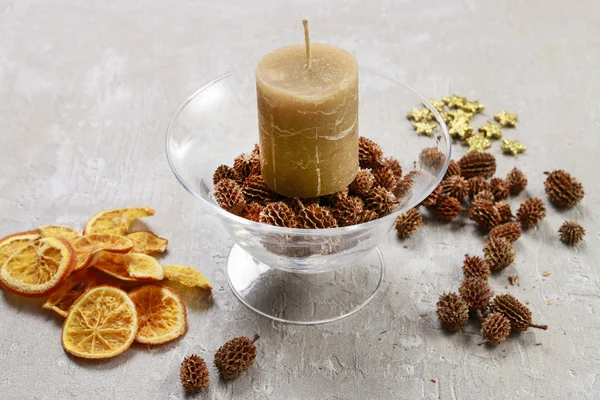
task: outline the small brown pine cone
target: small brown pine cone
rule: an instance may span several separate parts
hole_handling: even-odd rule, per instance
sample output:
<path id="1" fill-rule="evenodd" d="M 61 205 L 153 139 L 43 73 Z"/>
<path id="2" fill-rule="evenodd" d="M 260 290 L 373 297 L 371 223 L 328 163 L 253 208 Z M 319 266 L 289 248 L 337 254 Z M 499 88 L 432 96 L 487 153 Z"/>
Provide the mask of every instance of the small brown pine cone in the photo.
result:
<path id="1" fill-rule="evenodd" d="M 190 393 L 199 392 L 205 389 L 209 386 L 209 371 L 204 359 L 194 354 L 184 358 L 180 368 L 180 380 L 186 392 Z"/>
<path id="2" fill-rule="evenodd" d="M 506 222 L 511 221 L 514 217 L 511 209 L 510 204 L 501 201 L 496 203 L 495 204 L 495 205 L 499 212 L 500 213 L 502 222 Z"/>
<path id="3" fill-rule="evenodd" d="M 246 372 L 255 361 L 257 349 L 254 343 L 261 337 L 257 333 L 252 340 L 246 337 L 237 337 L 227 342 L 218 349 L 214 357 L 214 363 L 220 375 L 224 379 L 234 379 Z"/>
<path id="4" fill-rule="evenodd" d="M 374 175 L 375 179 L 375 185 L 380 186 L 392 192 L 393 192 L 396 187 L 397 183 L 397 179 L 392 169 L 388 167 L 384 166 L 378 169 L 377 169 Z"/>
<path id="5" fill-rule="evenodd" d="M 502 238 L 507 240 L 510 242 L 514 242 L 520 238 L 522 234 L 521 228 L 518 223 L 514 222 L 509 222 L 502 224 L 495 227 L 489 232 L 488 238 Z"/>
<path id="6" fill-rule="evenodd" d="M 406 175 L 401 179 L 397 180 L 396 186 L 392 193 L 394 194 L 399 201 L 405 197 L 409 195 L 414 185 L 414 179 L 413 179 L 415 170 Z"/>
<path id="7" fill-rule="evenodd" d="M 546 330 L 549 326 L 545 325 L 532 324 L 532 313 L 528 308 L 512 295 L 508 294 L 500 294 L 495 297 L 490 304 L 490 311 L 493 313 L 499 313 L 507 317 L 510 321 L 512 332 L 518 332 L 525 331 L 530 327 Z"/>
<path id="8" fill-rule="evenodd" d="M 500 271 L 508 267 L 515 262 L 516 254 L 511 243 L 506 239 L 499 237 L 491 237 L 484 246 L 483 250 L 484 254 L 484 258 L 490 269 L 490 270 L 495 272 Z"/>
<path id="9" fill-rule="evenodd" d="M 322 196 L 319 198 L 323 201 L 323 205 L 332 206 L 337 202 L 342 200 L 346 198 L 347 197 L 349 193 L 349 189 L 345 188 L 344 190 L 327 195 Z"/>
<path id="10" fill-rule="evenodd" d="M 436 206 L 435 212 L 438 219 L 442 221 L 451 221 L 455 219 L 462 211 L 462 207 L 459 200 L 455 199 L 456 198 L 440 196 L 437 201 Z"/>
<path id="11" fill-rule="evenodd" d="M 356 195 L 361 197 L 365 197 L 370 191 L 374 185 L 375 179 L 371 171 L 367 169 L 360 169 L 357 173 L 354 181 L 350 184 L 349 188 L 350 192 Z"/>
<path id="12" fill-rule="evenodd" d="M 538 197 L 535 197 L 524 200 L 517 211 L 516 219 L 520 222 L 522 227 L 526 229 L 532 228 L 538 224 L 546 215 L 546 209 L 544 204 Z"/>
<path id="13" fill-rule="evenodd" d="M 401 178 L 403 173 L 402 168 L 399 162 L 396 158 L 392 157 L 388 157 L 383 160 L 383 166 L 386 167 L 390 168 L 393 172 L 396 178 L 399 179 Z"/>
<path id="14" fill-rule="evenodd" d="M 576 205 L 584 196 L 584 192 L 582 184 L 568 173 L 563 170 L 556 170 L 546 174 L 547 176 L 544 185 L 545 191 L 552 203 L 559 207 L 570 208 Z"/>
<path id="15" fill-rule="evenodd" d="M 483 310 L 487 308 L 490 300 L 492 298 L 493 294 L 488 284 L 487 280 L 475 277 L 471 277 L 462 281 L 459 290 L 460 295 L 467 303 L 471 311 L 479 310 Z"/>
<path id="16" fill-rule="evenodd" d="M 482 190 L 474 196 L 473 201 L 474 202 L 479 202 L 494 203 L 495 199 L 495 198 L 492 192 L 488 190 Z"/>
<path id="17" fill-rule="evenodd" d="M 457 175 L 449 177 L 442 182 L 442 195 L 455 198 L 460 201 L 464 199 L 468 192 L 468 181 L 460 176 Z"/>
<path id="18" fill-rule="evenodd" d="M 379 218 L 379 215 L 375 212 L 371 210 L 365 209 L 364 209 L 362 214 L 361 217 L 360 223 L 364 223 L 369 222 L 375 220 Z"/>
<path id="19" fill-rule="evenodd" d="M 360 223 L 364 208 L 364 202 L 359 197 L 353 196 L 346 196 L 345 198 L 335 203 L 331 210 L 332 215 L 337 221 L 339 226 L 351 226 Z"/>
<path id="20" fill-rule="evenodd" d="M 248 202 L 256 202 L 265 205 L 269 203 L 277 201 L 278 195 L 269 188 L 264 182 L 262 175 L 250 175 L 245 181 L 242 190 Z"/>
<path id="21" fill-rule="evenodd" d="M 561 241 L 571 246 L 574 246 L 580 242 L 585 234 L 585 230 L 578 222 L 572 221 L 565 221 L 559 229 L 560 237 Z"/>
<path id="22" fill-rule="evenodd" d="M 320 204 L 320 197 L 314 198 L 303 198 L 301 199 L 297 197 L 291 198 L 284 198 L 280 200 L 287 204 L 296 214 L 307 206 L 311 204 Z"/>
<path id="23" fill-rule="evenodd" d="M 382 159 L 383 153 L 380 146 L 371 140 L 365 137 L 360 136 L 359 141 L 359 164 L 361 168 L 368 168 L 375 169 L 379 168 L 382 164 Z"/>
<path id="24" fill-rule="evenodd" d="M 450 159 L 448 168 L 444 177 L 444 181 L 445 180 L 452 176 L 461 176 L 461 169 L 457 161 L 453 160 L 451 160 Z"/>
<path id="25" fill-rule="evenodd" d="M 496 201 L 500 201 L 508 198 L 509 194 L 509 190 L 508 186 L 502 178 L 493 178 L 490 182 L 491 186 L 491 190 L 493 194 Z"/>
<path id="26" fill-rule="evenodd" d="M 476 176 L 468 179 L 469 185 L 469 196 L 472 201 L 475 197 L 479 192 L 486 190 L 491 192 L 491 186 L 489 182 L 484 178 L 480 176 Z"/>
<path id="27" fill-rule="evenodd" d="M 242 213 L 242 217 L 255 222 L 259 222 L 260 220 L 260 213 L 264 210 L 264 206 L 256 202 L 252 202 L 245 207 Z"/>
<path id="28" fill-rule="evenodd" d="M 235 173 L 232 168 L 226 165 L 220 165 L 215 171 L 214 175 L 213 176 L 213 184 L 215 185 L 219 182 L 224 179 L 230 179 L 234 180 L 235 178 Z"/>
<path id="29" fill-rule="evenodd" d="M 419 160 L 422 168 L 434 171 L 440 171 L 444 165 L 446 158 L 446 156 L 435 147 L 431 147 L 429 148 L 424 148 L 421 152 L 419 156 Z"/>
<path id="30" fill-rule="evenodd" d="M 250 155 L 246 154 L 242 154 L 234 159 L 234 163 L 233 168 L 236 178 L 234 179 L 241 185 L 250 174 L 252 170 L 252 160 Z"/>
<path id="31" fill-rule="evenodd" d="M 315 204 L 311 204 L 297 213 L 297 224 L 299 228 L 308 229 L 320 229 L 335 228 L 339 226 L 337 222 L 327 207 Z"/>
<path id="32" fill-rule="evenodd" d="M 481 330 L 484 340 L 477 345 L 482 345 L 486 343 L 493 345 L 497 345 L 503 343 L 509 336 L 511 332 L 511 324 L 509 319 L 501 313 L 491 313 L 482 321 Z"/>
<path id="33" fill-rule="evenodd" d="M 525 175 L 522 171 L 515 167 L 508 174 L 506 178 L 506 184 L 508 185 L 510 194 L 514 196 L 519 194 L 527 187 L 528 181 Z"/>
<path id="34" fill-rule="evenodd" d="M 436 187 L 433 191 L 426 199 L 422 201 L 421 205 L 428 207 L 434 207 L 436 204 L 438 199 L 442 192 L 442 186 L 441 184 L 437 186 Z"/>
<path id="35" fill-rule="evenodd" d="M 403 239 L 408 237 L 415 233 L 420 227 L 423 221 L 423 217 L 417 208 L 413 208 L 397 217 L 395 224 L 396 231 L 399 238 Z"/>
<path id="36" fill-rule="evenodd" d="M 465 255 L 465 258 L 463 263 L 462 270 L 466 278 L 478 278 L 486 280 L 489 278 L 491 272 L 487 264 L 481 257 Z"/>
<path id="37" fill-rule="evenodd" d="M 241 188 L 233 179 L 223 179 L 216 184 L 214 188 L 214 195 L 216 200 L 220 207 L 233 214 L 240 215 L 246 205 L 246 201 Z"/>
<path id="38" fill-rule="evenodd" d="M 496 162 L 495 158 L 492 154 L 483 152 L 468 153 L 459 160 L 459 164 L 462 176 L 469 179 L 475 176 L 481 176 L 485 178 L 490 178 L 496 173 Z"/>
<path id="39" fill-rule="evenodd" d="M 474 201 L 469 209 L 469 218 L 478 224 L 482 228 L 485 230 L 489 230 L 493 228 L 501 223 L 501 216 L 497 208 L 493 203 L 486 201 Z"/>
<path id="40" fill-rule="evenodd" d="M 255 152 L 253 151 L 250 156 L 250 160 L 251 166 L 250 175 L 248 176 L 257 175 L 261 175 L 261 163 L 260 154 L 259 152 Z"/>
<path id="41" fill-rule="evenodd" d="M 370 210 L 374 211 L 381 217 L 387 215 L 391 213 L 396 209 L 399 202 L 395 195 L 389 191 L 384 188 L 380 187 L 374 187 L 364 200 L 366 208 Z"/>
<path id="42" fill-rule="evenodd" d="M 439 298 L 437 305 L 437 314 L 440 322 L 444 328 L 452 332 L 459 330 L 468 323 L 469 309 L 467 304 L 461 297 L 461 296 L 455 293 L 444 293 Z"/>
<path id="43" fill-rule="evenodd" d="M 259 222 L 275 226 L 291 228 L 296 228 L 297 226 L 296 215 L 292 209 L 283 202 L 279 201 L 280 202 L 271 203 L 264 207 L 264 208 L 260 214 Z"/>

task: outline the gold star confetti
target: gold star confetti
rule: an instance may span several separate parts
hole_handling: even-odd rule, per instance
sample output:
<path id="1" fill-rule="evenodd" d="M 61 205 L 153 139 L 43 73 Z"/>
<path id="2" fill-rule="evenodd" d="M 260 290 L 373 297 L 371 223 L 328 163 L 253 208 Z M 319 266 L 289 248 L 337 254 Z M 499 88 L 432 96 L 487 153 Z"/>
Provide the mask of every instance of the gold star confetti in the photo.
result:
<path id="1" fill-rule="evenodd" d="M 450 96 L 442 98 L 443 102 L 450 108 L 458 108 L 465 104 L 466 104 L 467 100 L 465 97 L 454 95 L 456 94 L 451 94 Z"/>
<path id="2" fill-rule="evenodd" d="M 477 134 L 467 139 L 466 141 L 469 147 L 467 153 L 482 152 L 491 147 L 491 141 L 484 136 L 484 134 Z"/>
<path id="3" fill-rule="evenodd" d="M 504 110 L 501 111 L 501 112 L 495 115 L 494 114 L 494 119 L 499 122 L 500 125 L 504 127 L 515 127 L 517 122 L 518 118 L 517 114 L 511 114 Z"/>
<path id="4" fill-rule="evenodd" d="M 426 108 L 422 109 L 413 108 L 411 112 L 407 114 L 407 119 L 417 122 L 429 121 L 433 119 L 433 115 L 430 110 Z"/>
<path id="5" fill-rule="evenodd" d="M 502 137 L 502 132 L 500 128 L 500 126 L 495 124 L 490 121 L 487 121 L 486 124 L 478 128 L 478 131 L 484 134 L 485 137 L 491 139 L 501 139 Z"/>
<path id="6" fill-rule="evenodd" d="M 443 112 L 444 110 L 445 103 L 443 101 L 439 101 L 435 99 L 431 98 L 429 101 L 432 106 L 439 112 Z"/>
<path id="7" fill-rule="evenodd" d="M 444 111 L 440 112 L 440 114 L 442 117 L 446 124 L 450 124 L 453 119 L 454 119 L 454 114 L 451 112 Z"/>
<path id="8" fill-rule="evenodd" d="M 454 118 L 450 124 L 449 132 L 452 137 L 457 139 L 464 140 L 468 138 L 472 135 L 473 128 L 470 124 L 469 120 L 465 118 Z"/>
<path id="9" fill-rule="evenodd" d="M 480 100 L 476 100 L 472 101 L 467 101 L 463 104 L 459 106 L 461 110 L 469 112 L 473 114 L 482 113 L 485 108 L 485 106 L 478 101 Z"/>
<path id="10" fill-rule="evenodd" d="M 519 153 L 526 151 L 526 147 L 516 140 L 512 141 L 504 139 L 503 142 L 501 149 L 504 153 L 509 153 L 515 156 Z"/>
<path id="11" fill-rule="evenodd" d="M 438 124 L 426 122 L 413 122 L 413 127 L 418 135 L 433 136 L 434 134 L 434 130 L 436 129 L 437 125 Z"/>

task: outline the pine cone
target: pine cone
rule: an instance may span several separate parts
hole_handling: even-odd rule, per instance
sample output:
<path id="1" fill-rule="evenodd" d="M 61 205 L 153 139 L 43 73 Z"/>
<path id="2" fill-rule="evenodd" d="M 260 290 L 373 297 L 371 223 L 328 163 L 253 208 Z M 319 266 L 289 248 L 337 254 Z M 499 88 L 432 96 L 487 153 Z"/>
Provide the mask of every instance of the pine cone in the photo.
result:
<path id="1" fill-rule="evenodd" d="M 474 201 L 469 209 L 469 218 L 478 224 L 482 228 L 486 230 L 490 230 L 501 223 L 501 216 L 498 210 L 494 204 L 487 201 Z"/>
<path id="2" fill-rule="evenodd" d="M 444 165 L 446 158 L 446 156 L 435 147 L 431 147 L 429 148 L 424 148 L 421 152 L 419 156 L 420 163 L 422 168 L 432 171 L 437 171 L 441 170 Z"/>
<path id="3" fill-rule="evenodd" d="M 433 191 L 426 199 L 421 202 L 421 205 L 428 207 L 434 207 L 436 204 L 438 199 L 442 192 L 442 186 L 441 184 L 437 186 L 436 187 Z"/>
<path id="4" fill-rule="evenodd" d="M 369 222 L 375 220 L 379 218 L 378 214 L 374 211 L 366 209 L 364 209 L 362 214 L 360 223 L 364 223 Z"/>
<path id="5" fill-rule="evenodd" d="M 321 229 L 334 228 L 338 227 L 337 221 L 327 207 L 315 204 L 311 204 L 298 212 L 297 217 L 297 224 L 299 228 L 308 229 Z"/>
<path id="6" fill-rule="evenodd" d="M 453 176 L 461 176 L 461 169 L 458 163 L 454 160 L 450 160 L 448 168 L 445 175 L 443 179 L 445 180 Z"/>
<path id="7" fill-rule="evenodd" d="M 219 182 L 224 179 L 230 179 L 234 180 L 235 178 L 235 173 L 232 168 L 226 165 L 220 165 L 215 171 L 214 175 L 213 176 L 213 184 L 215 185 Z"/>
<path id="8" fill-rule="evenodd" d="M 367 209 L 374 211 L 381 217 L 389 214 L 393 212 L 396 208 L 399 202 L 395 195 L 384 188 L 380 187 L 376 187 L 365 197 L 365 205 Z"/>
<path id="9" fill-rule="evenodd" d="M 487 280 L 475 277 L 471 277 L 463 280 L 459 289 L 459 292 L 461 296 L 465 301 L 469 307 L 469 309 L 473 311 L 486 309 L 493 294 L 488 284 Z"/>
<path id="10" fill-rule="evenodd" d="M 466 255 L 463 263 L 462 270 L 466 278 L 478 278 L 486 280 L 490 277 L 490 270 L 486 262 L 481 258 L 477 256 L 472 256 Z"/>
<path id="11" fill-rule="evenodd" d="M 520 238 L 522 234 L 521 228 L 518 223 L 514 222 L 509 222 L 497 226 L 492 229 L 489 233 L 488 238 L 501 238 L 505 239 L 510 242 L 514 242 Z"/>
<path id="12" fill-rule="evenodd" d="M 483 250 L 484 254 L 484 258 L 491 271 L 500 271 L 510 266 L 515 260 L 516 254 L 510 241 L 500 237 L 491 237 L 484 246 Z"/>
<path id="13" fill-rule="evenodd" d="M 497 345 L 503 343 L 507 339 L 511 332 L 511 327 L 510 320 L 501 313 L 490 313 L 483 321 L 481 327 L 481 332 L 485 340 L 477 344 L 482 345 L 486 343 L 493 345 Z"/>
<path id="14" fill-rule="evenodd" d="M 477 176 L 481 176 L 485 178 L 490 178 L 496 173 L 496 161 L 494 156 L 489 153 L 481 152 L 475 152 L 464 155 L 459 161 L 462 176 L 468 179 Z"/>
<path id="15" fill-rule="evenodd" d="M 233 179 L 223 179 L 216 184 L 214 188 L 214 195 L 216 200 L 220 207 L 233 214 L 240 215 L 246 204 L 245 198 L 239 185 Z"/>
<path id="16" fill-rule="evenodd" d="M 245 181 L 242 190 L 246 198 L 247 202 L 256 202 L 265 205 L 269 203 L 277 201 L 278 195 L 269 188 L 264 182 L 262 175 L 250 175 Z"/>
<path id="17" fill-rule="evenodd" d="M 396 158 L 392 157 L 388 157 L 383 160 L 383 166 L 386 167 L 390 168 L 393 172 L 396 178 L 399 179 L 401 178 L 403 173 L 402 168 L 399 162 Z"/>
<path id="18" fill-rule="evenodd" d="M 344 190 L 327 195 L 322 196 L 319 198 L 323 201 L 323 205 L 329 206 L 333 206 L 339 201 L 343 200 L 347 197 L 349 193 L 349 189 L 345 188 Z"/>
<path id="19" fill-rule="evenodd" d="M 500 201 L 508 198 L 509 194 L 509 190 L 508 186 L 502 178 L 493 178 L 490 182 L 491 186 L 491 190 L 493 194 L 496 201 Z"/>
<path id="20" fill-rule="evenodd" d="M 437 305 L 437 315 L 442 325 L 448 330 L 453 332 L 458 330 L 465 326 L 468 321 L 468 316 L 469 309 L 467 304 L 457 293 L 444 293 L 439 298 Z"/>
<path id="21" fill-rule="evenodd" d="M 236 178 L 235 179 L 237 183 L 242 184 L 245 180 L 250 174 L 252 170 L 252 160 L 250 155 L 246 154 L 242 154 L 234 159 L 234 163 L 233 168 Z"/>
<path id="22" fill-rule="evenodd" d="M 301 198 L 296 197 L 292 198 L 284 198 L 282 201 L 284 202 L 297 214 L 306 207 L 312 204 L 320 205 L 320 201 L 322 197 L 310 198 Z"/>
<path id="23" fill-rule="evenodd" d="M 469 185 L 469 196 L 471 200 L 474 200 L 475 196 L 482 191 L 491 191 L 491 186 L 489 182 L 484 178 L 480 176 L 476 176 L 468 179 Z"/>
<path id="24" fill-rule="evenodd" d="M 393 192 L 396 187 L 397 183 L 397 179 L 392 169 L 388 167 L 384 166 L 376 171 L 374 175 L 375 179 L 375 185 L 380 186 L 392 192 Z"/>
<path id="25" fill-rule="evenodd" d="M 242 213 L 242 216 L 247 219 L 255 222 L 259 222 L 260 220 L 260 215 L 262 211 L 266 208 L 262 205 L 258 203 L 254 202 L 252 202 L 245 207 Z"/>
<path id="26" fill-rule="evenodd" d="M 580 242 L 585 234 L 585 230 L 578 222 L 572 221 L 565 221 L 559 229 L 560 237 L 561 241 L 571 246 L 575 246 L 576 244 Z"/>
<path id="27" fill-rule="evenodd" d="M 250 170 L 250 176 L 255 175 L 261 175 L 261 162 L 260 153 L 258 152 L 253 151 L 250 156 L 251 169 Z"/>
<path id="28" fill-rule="evenodd" d="M 442 195 L 455 198 L 460 201 L 464 199 L 468 192 L 469 185 L 467 180 L 460 176 L 456 175 L 457 176 L 452 176 L 446 179 L 442 182 Z"/>
<path id="29" fill-rule="evenodd" d="M 246 337 L 237 337 L 227 342 L 218 349 L 214 357 L 214 363 L 219 372 L 220 376 L 224 379 L 233 379 L 238 377 L 248 370 L 250 366 L 254 363 L 256 356 L 256 347 L 254 343 L 261 337 L 257 334 L 252 340 Z"/>
<path id="30" fill-rule="evenodd" d="M 546 174 L 547 176 L 544 186 L 545 191 L 552 203 L 559 207 L 570 208 L 576 205 L 584 196 L 584 192 L 582 184 L 568 173 L 563 170 L 556 170 Z"/>
<path id="31" fill-rule="evenodd" d="M 205 362 L 204 359 L 193 353 L 190 357 L 185 357 L 181 365 L 180 372 L 180 380 L 186 392 L 199 392 L 205 389 L 209 386 L 209 371 Z"/>
<path id="32" fill-rule="evenodd" d="M 519 194 L 527 187 L 528 181 L 526 177 L 522 171 L 515 167 L 508 174 L 506 178 L 506 183 L 509 188 L 510 194 L 514 196 Z"/>
<path id="33" fill-rule="evenodd" d="M 511 221 L 514 217 L 511 209 L 510 204 L 500 201 L 495 204 L 495 205 L 499 212 L 501 217 L 501 221 L 506 222 Z"/>
<path id="34" fill-rule="evenodd" d="M 446 197 L 440 196 L 437 201 L 436 206 L 435 212 L 438 219 L 442 221 L 451 221 L 457 217 L 462 211 L 462 207 L 460 203 L 457 199 L 450 197 Z"/>
<path id="35" fill-rule="evenodd" d="M 364 169 L 360 169 L 357 173 L 355 178 L 353 182 L 349 186 L 350 191 L 358 196 L 363 197 L 368 195 L 374 184 L 375 179 L 373 175 L 370 170 Z"/>
<path id="36" fill-rule="evenodd" d="M 383 153 L 380 146 L 371 140 L 365 137 L 360 136 L 359 141 L 359 164 L 361 168 L 368 168 L 375 169 L 379 168 L 382 164 L 382 159 Z"/>
<path id="37" fill-rule="evenodd" d="M 415 171 L 413 171 L 406 175 L 401 179 L 397 180 L 397 184 L 393 192 L 393 193 L 399 201 L 410 194 L 410 192 L 413 188 L 414 182 L 413 178 Z"/>
<path id="38" fill-rule="evenodd" d="M 479 202 L 491 203 L 493 204 L 495 200 L 495 198 L 493 194 L 490 190 L 482 190 L 473 197 L 475 198 L 472 199 L 474 203 Z"/>
<path id="39" fill-rule="evenodd" d="M 500 294 L 495 297 L 490 304 L 490 311 L 493 313 L 499 313 L 507 317 L 510 321 L 512 332 L 518 332 L 525 331 L 530 327 L 546 330 L 548 325 L 542 325 L 532 324 L 532 313 L 528 308 L 512 295 L 508 294 Z"/>
<path id="40" fill-rule="evenodd" d="M 292 209 L 287 205 L 283 202 L 279 201 L 280 202 L 271 203 L 266 206 L 262 211 L 259 218 L 259 222 L 275 226 L 291 228 L 297 228 L 296 215 Z"/>
<path id="41" fill-rule="evenodd" d="M 420 227 L 423 221 L 423 217 L 417 208 L 413 208 L 397 217 L 395 224 L 396 231 L 399 238 L 403 239 L 415 233 Z"/>
<path id="42" fill-rule="evenodd" d="M 339 226 L 351 226 L 360 223 L 364 208 L 364 203 L 359 197 L 353 196 L 347 196 L 342 200 L 336 202 L 331 210 L 332 215 L 337 221 Z"/>
<path id="43" fill-rule="evenodd" d="M 537 197 L 535 197 L 524 200 L 517 211 L 516 219 L 520 222 L 522 227 L 526 229 L 532 228 L 538 224 L 546 215 L 546 209 L 543 202 Z"/>

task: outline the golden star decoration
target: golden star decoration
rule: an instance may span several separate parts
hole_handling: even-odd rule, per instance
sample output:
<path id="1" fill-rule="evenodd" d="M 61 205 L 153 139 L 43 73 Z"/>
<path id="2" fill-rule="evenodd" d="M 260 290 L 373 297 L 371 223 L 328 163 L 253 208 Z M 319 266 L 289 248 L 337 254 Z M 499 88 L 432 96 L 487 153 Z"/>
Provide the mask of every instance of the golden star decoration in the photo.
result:
<path id="1" fill-rule="evenodd" d="M 500 125 L 497 125 L 491 122 L 492 121 L 487 121 L 486 124 L 478 128 L 478 131 L 484 134 L 485 137 L 491 139 L 501 139 L 503 134 L 500 128 Z"/>
<path id="2" fill-rule="evenodd" d="M 417 122 L 429 121 L 433 119 L 433 115 L 430 110 L 426 108 L 422 109 L 413 108 L 411 112 L 407 114 L 407 119 Z"/>
<path id="3" fill-rule="evenodd" d="M 450 124 L 449 132 L 452 137 L 457 139 L 464 140 L 471 136 L 474 128 L 470 125 L 470 121 L 466 118 L 460 118 L 454 118 Z"/>
<path id="4" fill-rule="evenodd" d="M 515 156 L 519 153 L 525 152 L 527 148 L 518 141 L 514 140 L 514 141 L 504 139 L 503 142 L 501 149 L 504 153 L 509 153 Z"/>
<path id="5" fill-rule="evenodd" d="M 458 108 L 465 104 L 466 104 L 467 100 L 466 98 L 462 96 L 458 96 L 454 94 L 451 94 L 450 96 L 442 98 L 443 102 L 450 108 Z"/>
<path id="6" fill-rule="evenodd" d="M 429 101 L 432 106 L 439 112 L 443 112 L 444 110 L 445 103 L 443 101 L 439 101 L 435 99 L 431 98 Z"/>
<path id="7" fill-rule="evenodd" d="M 494 114 L 494 119 L 499 122 L 500 125 L 504 127 L 515 127 L 517 122 L 518 118 L 517 114 L 511 114 L 504 110 L 501 111 L 501 112 L 495 115 Z"/>
<path id="8" fill-rule="evenodd" d="M 437 126 L 435 123 L 425 122 L 413 122 L 413 127 L 418 135 L 433 136 L 434 134 L 434 130 L 435 130 Z"/>
<path id="9" fill-rule="evenodd" d="M 484 136 L 484 134 L 477 134 L 467 139 L 466 141 L 469 147 L 467 153 L 482 152 L 491 147 L 491 141 Z"/>
<path id="10" fill-rule="evenodd" d="M 466 102 L 462 105 L 460 107 L 461 110 L 469 112 L 473 114 L 482 113 L 485 108 L 485 106 L 478 101 L 480 100 L 475 100 L 473 101 L 468 101 Z"/>

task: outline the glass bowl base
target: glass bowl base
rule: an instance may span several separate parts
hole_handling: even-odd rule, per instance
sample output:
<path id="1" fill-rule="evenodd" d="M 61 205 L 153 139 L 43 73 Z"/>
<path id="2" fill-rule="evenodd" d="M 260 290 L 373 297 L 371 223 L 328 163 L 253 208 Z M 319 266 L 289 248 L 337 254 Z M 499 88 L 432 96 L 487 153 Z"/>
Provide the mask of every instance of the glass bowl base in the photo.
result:
<path id="1" fill-rule="evenodd" d="M 236 244 L 231 248 L 227 263 L 227 274 L 230 287 L 241 302 L 257 313 L 274 320 L 293 324 L 310 325 L 326 323 L 336 321 L 351 315 L 365 307 L 375 296 L 383 280 L 384 264 L 380 251 L 376 248 L 367 255 L 351 265 L 329 272 L 310 274 L 301 274 L 288 272 L 270 267 L 255 259 Z"/>

